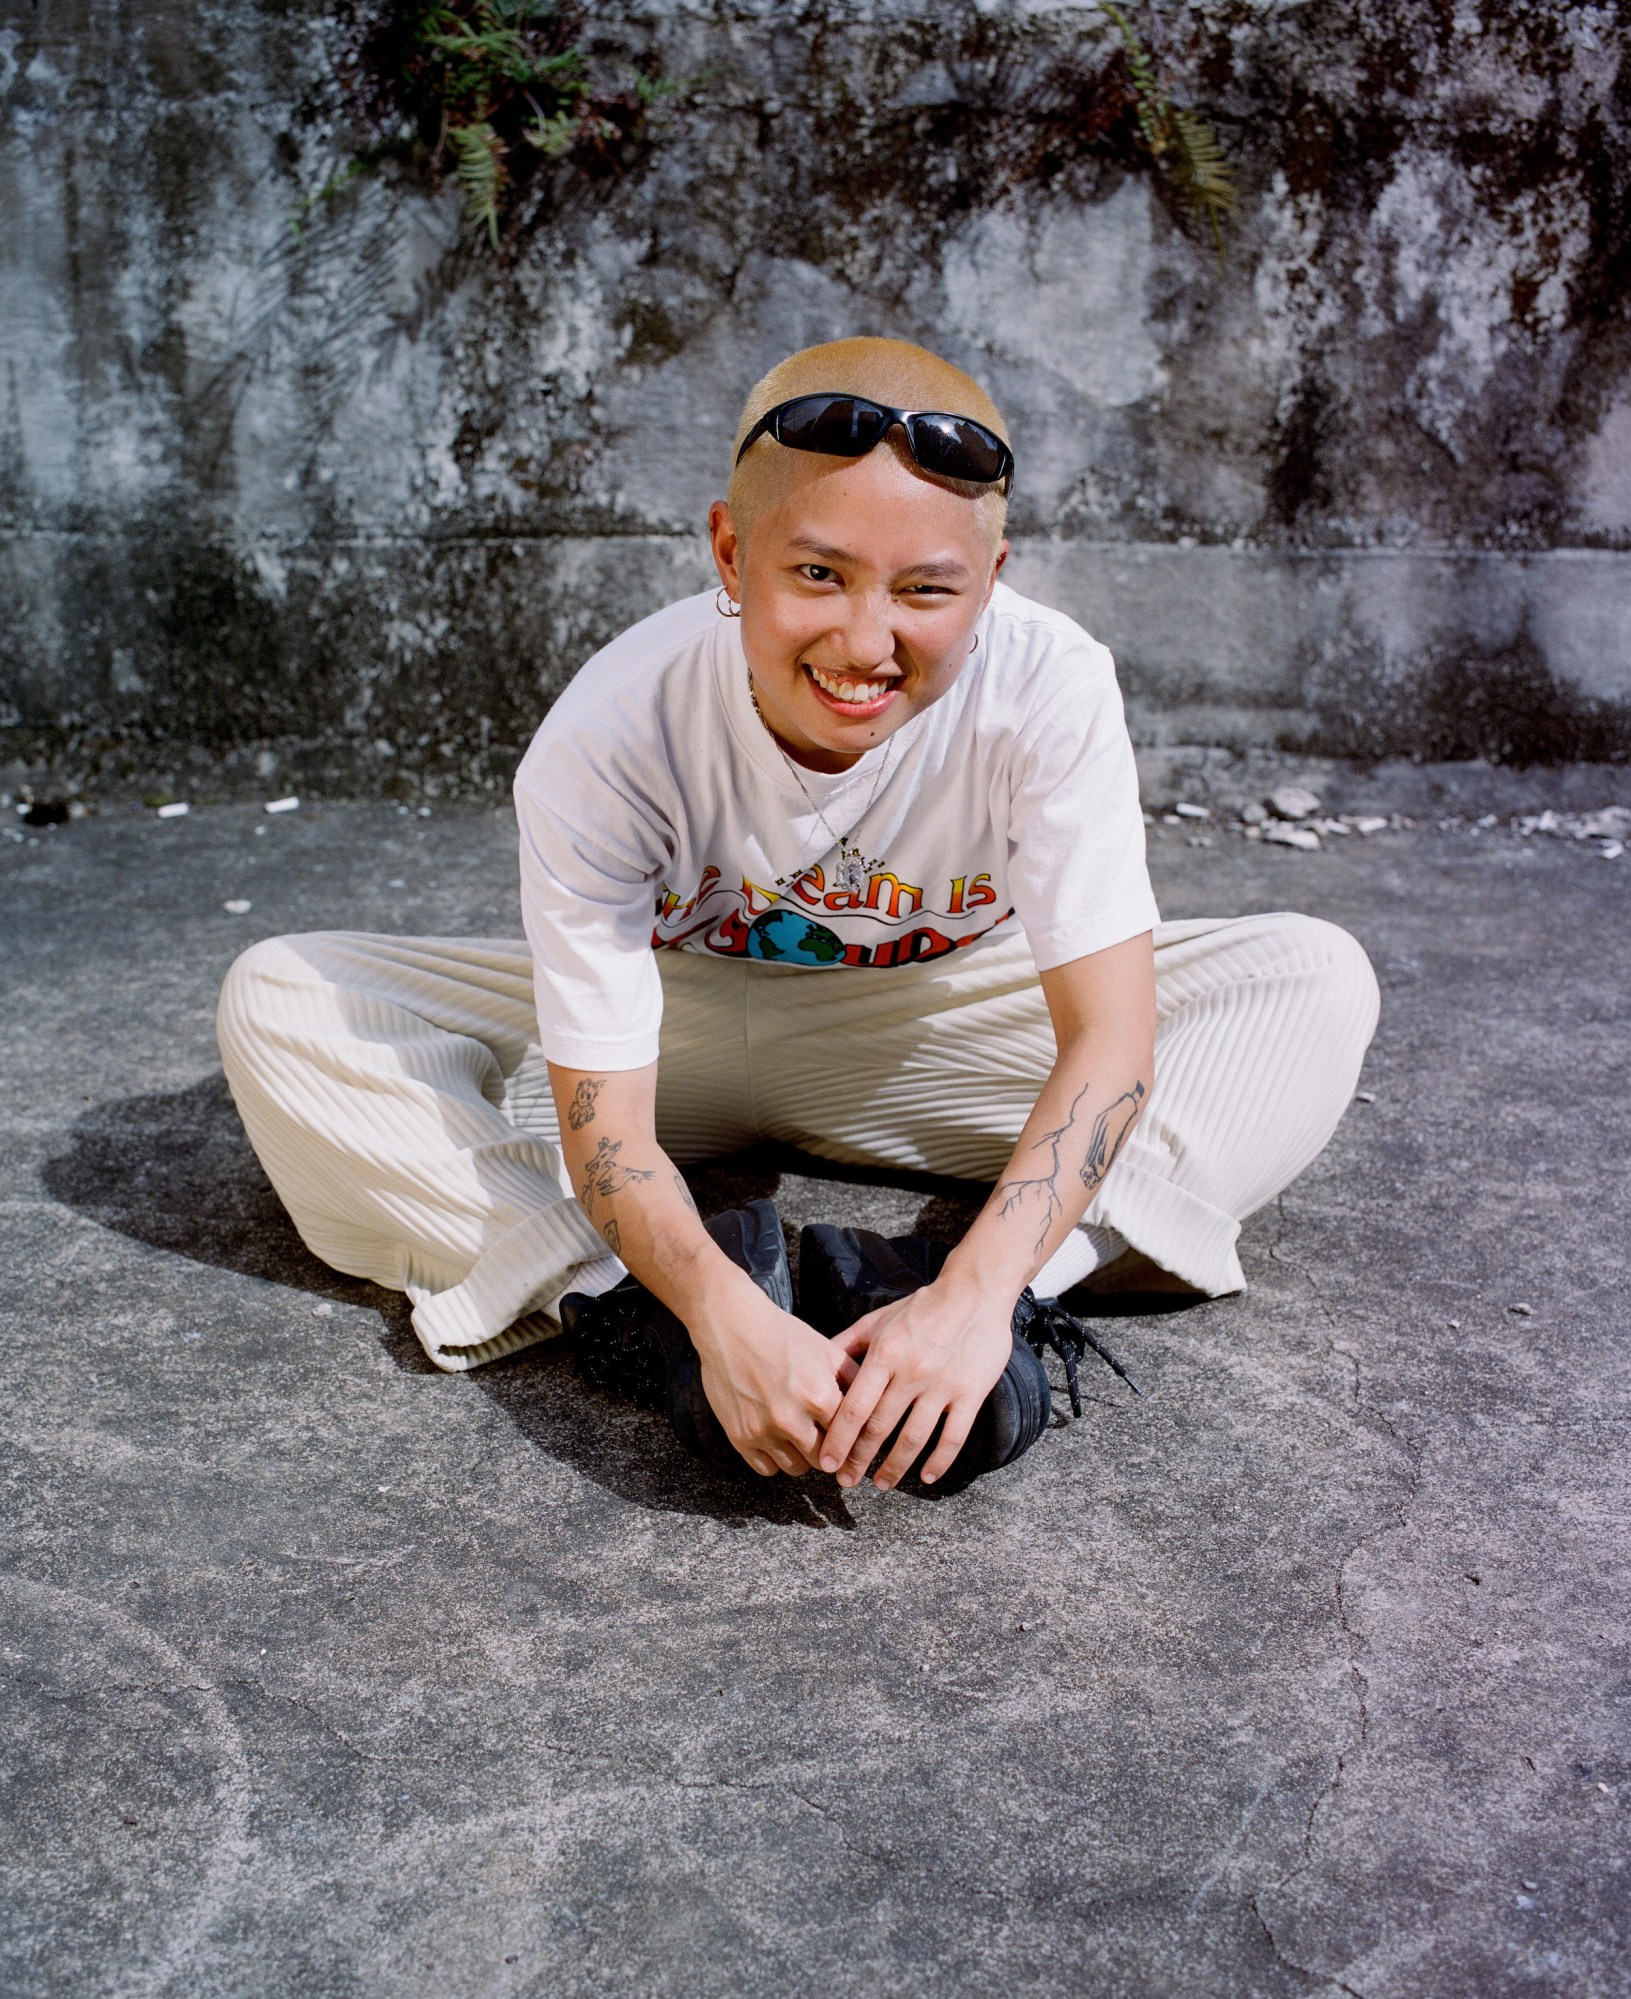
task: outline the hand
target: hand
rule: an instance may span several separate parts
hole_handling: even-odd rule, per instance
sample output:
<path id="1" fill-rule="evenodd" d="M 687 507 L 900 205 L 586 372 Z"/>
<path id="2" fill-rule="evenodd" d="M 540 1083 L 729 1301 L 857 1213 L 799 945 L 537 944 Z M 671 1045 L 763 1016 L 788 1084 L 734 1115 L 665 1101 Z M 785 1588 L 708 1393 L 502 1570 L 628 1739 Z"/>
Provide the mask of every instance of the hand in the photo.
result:
<path id="1" fill-rule="evenodd" d="M 811 1327 L 775 1304 L 747 1278 L 714 1291 L 688 1327 L 700 1356 L 703 1388 L 730 1441 L 754 1471 L 768 1478 L 779 1469 L 796 1477 L 815 1466 L 824 1431 L 843 1398 L 837 1377 L 846 1357 Z"/>
<path id="2" fill-rule="evenodd" d="M 875 1477 L 876 1486 L 886 1491 L 899 1482 L 927 1444 L 943 1415 L 941 1436 L 921 1475 L 930 1484 L 951 1467 L 987 1394 L 1002 1374 L 1011 1355 L 1013 1300 L 951 1285 L 945 1278 L 865 1317 L 831 1343 L 860 1368 L 840 1375 L 847 1390 L 818 1457 L 822 1469 L 836 1472 L 842 1487 L 857 1485 L 891 1431 L 906 1418 L 899 1437 Z"/>

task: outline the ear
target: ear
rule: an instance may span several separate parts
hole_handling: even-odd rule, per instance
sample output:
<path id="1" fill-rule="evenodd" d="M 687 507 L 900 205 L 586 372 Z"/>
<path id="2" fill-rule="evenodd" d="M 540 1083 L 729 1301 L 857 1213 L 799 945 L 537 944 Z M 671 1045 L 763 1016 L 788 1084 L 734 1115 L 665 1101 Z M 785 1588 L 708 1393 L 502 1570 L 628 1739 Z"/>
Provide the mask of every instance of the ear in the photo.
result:
<path id="1" fill-rule="evenodd" d="M 1010 550 L 1010 542 L 1006 539 L 1002 539 L 997 548 L 981 605 L 982 612 L 990 602 L 998 576 L 1006 561 Z"/>
<path id="2" fill-rule="evenodd" d="M 741 597 L 741 564 L 742 544 L 728 504 L 717 500 L 711 506 L 709 516 L 709 532 L 713 556 L 721 582 L 728 594 L 739 602 Z"/>

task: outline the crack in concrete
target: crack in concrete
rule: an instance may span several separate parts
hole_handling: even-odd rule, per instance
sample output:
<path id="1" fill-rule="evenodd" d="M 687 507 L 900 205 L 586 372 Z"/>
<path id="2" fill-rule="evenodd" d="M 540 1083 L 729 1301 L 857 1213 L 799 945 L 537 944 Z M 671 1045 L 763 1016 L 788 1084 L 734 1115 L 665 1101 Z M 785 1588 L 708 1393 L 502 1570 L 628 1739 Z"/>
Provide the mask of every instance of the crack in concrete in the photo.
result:
<path id="1" fill-rule="evenodd" d="M 1326 1353 L 1346 1363 L 1354 1415 L 1383 1432 L 1402 1461 L 1407 1486 L 1387 1517 L 1354 1538 L 1337 1563 L 1332 1596 L 1348 1655 L 1348 1674 L 1358 1731 L 1337 1749 L 1331 1775 L 1312 1799 L 1304 1822 L 1299 1863 L 1250 1896 L 1251 1909 L 1278 1960 L 1302 1977 L 1320 1978 L 1354 1999 L 1365 1997 L 1334 1974 L 1314 1972 L 1289 1957 L 1281 1948 L 1258 1902 L 1261 1893 L 1282 1893 L 1312 1867 L 1318 1821 L 1337 1794 L 1353 1760 L 1369 1746 L 1371 1720 L 1367 1697 L 1369 1683 L 1360 1661 L 1371 1640 L 1350 1615 L 1347 1578 L 1354 1562 L 1368 1546 L 1407 1527 L 1420 1491 L 1421 1467 L 1419 1450 L 1385 1412 L 1365 1400 L 1362 1359 L 1338 1339 L 1338 1320 L 1309 1267 L 1281 1253 L 1285 1220 L 1283 1195 L 1275 1203 L 1281 1223 L 1268 1254 L 1302 1279 L 1326 1327 Z"/>

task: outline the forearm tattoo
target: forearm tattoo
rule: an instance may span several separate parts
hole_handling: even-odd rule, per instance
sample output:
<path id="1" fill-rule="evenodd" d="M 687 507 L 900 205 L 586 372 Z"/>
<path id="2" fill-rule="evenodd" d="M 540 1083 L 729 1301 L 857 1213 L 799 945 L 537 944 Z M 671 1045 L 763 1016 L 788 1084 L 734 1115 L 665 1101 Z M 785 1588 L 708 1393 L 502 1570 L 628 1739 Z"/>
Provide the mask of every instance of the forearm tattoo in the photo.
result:
<path id="1" fill-rule="evenodd" d="M 584 1210 L 592 1216 L 595 1202 L 602 1197 L 611 1198 L 630 1185 L 649 1181 L 655 1177 L 655 1170 L 620 1165 L 619 1158 L 624 1142 L 603 1137 L 598 1143 L 596 1151 L 584 1167 L 580 1197 Z"/>
<path id="2" fill-rule="evenodd" d="M 682 1199 L 694 1214 L 699 1214 L 697 1204 L 688 1185 L 681 1174 L 676 1170 L 673 1175 L 676 1189 Z"/>
<path id="3" fill-rule="evenodd" d="M 1031 1150 L 1047 1149 L 1049 1156 L 1048 1168 L 1038 1175 L 1004 1180 L 997 1190 L 1004 1197 L 1000 1213 L 1004 1218 L 1017 1209 L 1026 1197 L 1034 1192 L 1042 1198 L 1044 1210 L 1036 1241 L 1036 1250 L 1040 1253 L 1054 1224 L 1062 1210 L 1057 1183 L 1061 1166 L 1060 1153 L 1064 1140 L 1075 1123 L 1078 1108 L 1091 1089 L 1091 1084 L 1085 1084 L 1071 1105 L 1070 1114 L 1062 1125 L 1041 1134 L 1033 1143 Z"/>
<path id="4" fill-rule="evenodd" d="M 573 1131 L 580 1131 L 594 1122 L 596 1114 L 596 1101 L 605 1084 L 605 1079 L 585 1077 L 579 1080 L 567 1110 L 567 1122 Z"/>
<path id="5" fill-rule="evenodd" d="M 1100 1113 L 1094 1124 L 1087 1155 L 1080 1169 L 1080 1180 L 1090 1195 L 1095 1193 L 1109 1172 L 1139 1114 L 1146 1092 L 1141 1080 Z"/>
<path id="6" fill-rule="evenodd" d="M 1077 1121 L 1079 1108 L 1093 1086 L 1089 1082 L 1078 1093 L 1063 1124 L 1039 1135 L 1030 1150 L 1047 1153 L 1047 1167 L 1036 1175 L 1011 1177 L 1001 1182 L 996 1192 L 1002 1197 L 1001 1216 L 1006 1217 L 1034 1192 L 1042 1201 L 1042 1215 L 1034 1247 L 1038 1256 L 1045 1250 L 1051 1231 L 1064 1210 L 1058 1187 L 1063 1145 Z M 1139 1080 L 1096 1117 L 1078 1177 L 1090 1196 L 1095 1193 L 1109 1172 L 1139 1114 L 1146 1092 Z"/>
<path id="7" fill-rule="evenodd" d="M 608 1217 L 600 1227 L 600 1231 L 608 1247 L 614 1255 L 621 1255 L 621 1233 L 615 1217 Z"/>

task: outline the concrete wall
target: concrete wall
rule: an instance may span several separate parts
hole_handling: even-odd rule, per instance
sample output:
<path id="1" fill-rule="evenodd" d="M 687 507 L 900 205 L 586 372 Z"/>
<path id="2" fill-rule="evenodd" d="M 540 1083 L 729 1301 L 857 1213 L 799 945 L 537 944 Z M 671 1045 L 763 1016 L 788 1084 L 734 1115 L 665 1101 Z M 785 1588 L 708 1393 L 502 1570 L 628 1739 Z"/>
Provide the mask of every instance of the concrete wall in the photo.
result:
<path id="1" fill-rule="evenodd" d="M 15 750 L 140 765 L 185 742 L 234 767 L 458 788 L 502 781 L 550 696 L 596 642 L 709 574 L 697 529 L 724 480 L 734 408 L 754 375 L 794 345 L 859 329 L 923 338 L 986 379 L 1012 418 L 1020 460 L 1013 579 L 1069 610 L 1114 647 L 1143 739 L 1519 757 L 1631 753 L 1631 26 L 1619 7 L 1506 0 L 1169 0 L 1161 14 L 1173 77 L 1227 140 L 1243 191 L 1225 266 L 1181 229 L 1146 171 L 1088 161 L 1002 188 L 1052 64 L 1106 42 L 1092 10 L 1051 6 L 680 4 L 598 10 L 598 34 L 702 82 L 643 167 L 608 188 L 572 188 L 507 266 L 460 242 L 457 206 L 387 172 L 313 213 L 302 244 L 288 218 L 347 153 L 331 16 L 314 0 L 11 2 L 1 31 L 0 552 L 6 587 L 0 720 Z"/>

